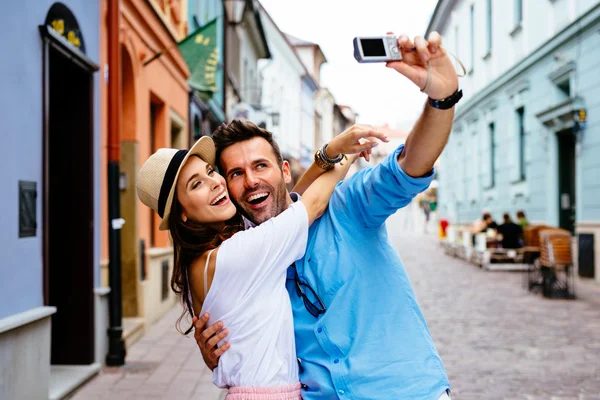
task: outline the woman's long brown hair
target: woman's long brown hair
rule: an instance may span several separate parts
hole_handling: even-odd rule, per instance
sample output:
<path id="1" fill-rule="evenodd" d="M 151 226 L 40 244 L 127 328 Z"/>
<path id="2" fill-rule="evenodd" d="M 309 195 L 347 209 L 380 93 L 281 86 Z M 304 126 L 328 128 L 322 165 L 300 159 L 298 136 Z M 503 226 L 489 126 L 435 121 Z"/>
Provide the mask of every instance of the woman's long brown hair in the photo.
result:
<path id="1" fill-rule="evenodd" d="M 174 267 L 171 282 L 171 287 L 174 292 L 180 295 L 184 310 L 176 323 L 177 330 L 186 335 L 192 331 L 193 325 L 184 333 L 181 328 L 181 322 L 188 312 L 193 318 L 193 308 L 189 297 L 191 292 L 189 274 L 190 267 L 194 261 L 206 252 L 219 246 L 226 240 L 244 228 L 241 215 L 237 213 L 233 218 L 227 221 L 225 227 L 219 230 L 204 224 L 195 222 L 188 219 L 185 223 L 181 218 L 183 210 L 175 190 L 169 221 L 169 229 L 173 240 L 174 258 Z"/>

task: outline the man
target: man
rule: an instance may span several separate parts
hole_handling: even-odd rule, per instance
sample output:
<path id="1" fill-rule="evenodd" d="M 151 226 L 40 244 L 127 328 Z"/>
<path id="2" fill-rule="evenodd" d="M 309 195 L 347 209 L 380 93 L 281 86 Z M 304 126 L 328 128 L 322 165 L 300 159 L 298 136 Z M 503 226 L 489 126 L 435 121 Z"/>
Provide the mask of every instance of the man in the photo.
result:
<path id="1" fill-rule="evenodd" d="M 404 60 L 386 64 L 413 82 L 429 96 L 423 112 L 405 143 L 374 168 L 359 171 L 336 188 L 325 214 L 310 229 L 306 255 L 288 270 L 287 287 L 293 308 L 297 354 L 299 359 L 303 399 L 414 399 L 425 400 L 448 399 L 449 384 L 444 367 L 433 342 L 401 260 L 388 239 L 385 224 L 386 219 L 428 187 L 433 177 L 433 165 L 447 142 L 454 114 L 453 105 L 460 97 L 456 72 L 441 43 L 440 34 L 433 32 L 428 39 L 417 37 L 414 42 L 403 36 L 398 41 Z M 230 195 L 244 215 L 257 225 L 283 212 L 292 202 L 284 184 L 289 178 L 289 165 L 283 161 L 277 147 L 269 142 L 269 136 L 237 137 L 230 133 L 239 123 L 235 122 L 218 130 L 213 137 L 217 146 L 217 158 L 228 184 Z M 228 344 L 216 349 L 215 345 L 226 337 L 219 322 L 204 330 L 207 319 L 203 314 L 201 319 L 194 318 L 197 339 L 207 366 L 214 368 Z M 335 150 L 326 148 L 327 157 L 332 160 L 338 155 Z M 347 134 L 357 134 L 363 127 L 352 127 Z"/>
<path id="2" fill-rule="evenodd" d="M 508 249 L 516 249 L 522 247 L 522 242 L 523 230 L 520 225 L 513 222 L 509 214 L 506 212 L 503 216 L 504 223 L 498 227 L 498 233 L 502 235 L 501 243 L 503 248 Z"/>

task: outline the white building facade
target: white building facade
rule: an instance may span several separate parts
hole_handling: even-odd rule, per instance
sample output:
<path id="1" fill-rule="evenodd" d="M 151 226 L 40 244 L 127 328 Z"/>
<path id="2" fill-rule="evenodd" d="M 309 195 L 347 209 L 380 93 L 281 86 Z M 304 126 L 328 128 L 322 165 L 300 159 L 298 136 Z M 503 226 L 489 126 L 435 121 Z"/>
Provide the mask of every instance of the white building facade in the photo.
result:
<path id="1" fill-rule="evenodd" d="M 459 82 L 465 96 L 457 106 L 453 131 L 443 155 L 439 189 L 440 214 L 454 223 L 469 223 L 479 217 L 483 209 L 489 209 L 497 221 L 505 211 L 514 216 L 517 210 L 525 211 L 530 220 L 571 230 L 578 237 L 579 275 L 600 279 L 600 146 L 600 102 L 596 93 L 600 85 L 600 74 L 597 66 L 600 61 L 600 3 L 596 0 L 440 0 L 426 32 L 437 31 L 442 34 L 445 48 L 458 56 L 469 71 Z"/>

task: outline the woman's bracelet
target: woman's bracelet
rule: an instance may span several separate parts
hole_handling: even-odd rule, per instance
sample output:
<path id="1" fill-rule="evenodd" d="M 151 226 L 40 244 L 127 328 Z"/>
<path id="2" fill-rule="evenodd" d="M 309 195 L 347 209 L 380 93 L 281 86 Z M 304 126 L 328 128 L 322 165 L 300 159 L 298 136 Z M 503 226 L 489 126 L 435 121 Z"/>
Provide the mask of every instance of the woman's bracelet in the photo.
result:
<path id="1" fill-rule="evenodd" d="M 338 156 L 333 159 L 332 159 L 327 156 L 326 149 L 329 143 L 325 143 L 327 144 L 324 144 L 321 150 L 321 153 L 325 161 L 331 164 L 335 164 L 340 162 L 344 159 L 344 154 L 340 153 Z"/>
<path id="2" fill-rule="evenodd" d="M 327 161 L 326 161 L 324 157 L 321 149 L 318 149 L 315 153 L 314 160 L 315 164 L 320 168 L 326 171 L 330 170 L 334 168 L 334 164 Z"/>

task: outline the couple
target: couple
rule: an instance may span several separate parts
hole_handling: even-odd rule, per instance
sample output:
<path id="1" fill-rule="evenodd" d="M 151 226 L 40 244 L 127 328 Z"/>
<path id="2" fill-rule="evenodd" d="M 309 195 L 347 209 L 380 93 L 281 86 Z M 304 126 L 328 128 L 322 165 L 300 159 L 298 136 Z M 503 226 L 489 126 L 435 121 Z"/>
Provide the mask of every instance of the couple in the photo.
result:
<path id="1" fill-rule="evenodd" d="M 418 85 L 429 97 L 425 109 L 405 143 L 378 165 L 359 172 L 338 185 L 359 152 L 366 157 L 373 144 L 361 140 L 370 137 L 386 140 L 384 136 L 368 127 L 356 126 L 341 134 L 315 155 L 315 161 L 290 195 L 286 189 L 291 173 L 270 133 L 249 123 L 237 121 L 221 126 L 213 135 L 216 150 L 210 138 L 202 138 L 189 150 L 159 149 L 145 164 L 138 175 L 138 196 L 162 217 L 160 228 L 170 230 L 174 244 L 175 266 L 171 284 L 194 319 L 195 336 L 216 385 L 229 388 L 228 399 L 269 399 L 364 398 L 437 400 L 450 398 L 448 379 L 399 256 L 387 239 L 385 219 L 426 189 L 433 178 L 432 166 L 447 142 L 453 119 L 453 105 L 460 97 L 456 72 L 443 47 L 439 35 L 433 32 L 428 40 L 418 36 L 414 42 L 403 36 L 398 40 L 404 60 L 386 64 Z M 216 164 L 222 176 L 214 170 Z"/>

